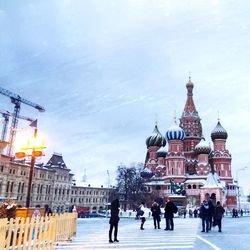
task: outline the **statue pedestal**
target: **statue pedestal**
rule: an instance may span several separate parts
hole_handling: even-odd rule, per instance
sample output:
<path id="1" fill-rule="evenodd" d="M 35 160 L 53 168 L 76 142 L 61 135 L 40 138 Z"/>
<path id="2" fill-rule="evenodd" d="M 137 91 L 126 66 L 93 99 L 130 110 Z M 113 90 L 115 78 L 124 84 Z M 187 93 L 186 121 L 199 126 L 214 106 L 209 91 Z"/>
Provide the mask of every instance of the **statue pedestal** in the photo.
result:
<path id="1" fill-rule="evenodd" d="M 174 194 L 171 194 L 168 196 L 169 200 L 170 198 L 173 203 L 174 201 L 174 204 L 178 207 L 186 207 L 187 202 L 186 197 L 186 196 Z"/>

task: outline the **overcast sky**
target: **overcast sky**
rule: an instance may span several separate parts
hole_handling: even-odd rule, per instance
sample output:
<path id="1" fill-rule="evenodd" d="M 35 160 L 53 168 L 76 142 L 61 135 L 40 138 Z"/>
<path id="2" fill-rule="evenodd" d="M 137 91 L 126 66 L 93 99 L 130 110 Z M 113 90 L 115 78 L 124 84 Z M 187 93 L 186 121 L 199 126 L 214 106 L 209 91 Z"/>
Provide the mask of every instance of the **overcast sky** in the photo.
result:
<path id="1" fill-rule="evenodd" d="M 38 118 L 38 133 L 46 137 L 45 163 L 54 152 L 62 153 L 65 162 L 75 175 L 79 185 L 86 168 L 87 179 L 86 184 L 98 186 L 107 184 L 107 169 L 110 173 L 111 183 L 115 184 L 114 176 L 118 163 L 144 162 L 146 151 L 145 138 L 151 134 L 157 116 L 159 130 L 164 134 L 173 123 L 174 109 L 181 116 L 186 100 L 186 84 L 190 70 L 195 85 L 194 92 L 194 100 L 202 122 L 205 138 L 210 141 L 210 134 L 217 122 L 217 110 L 220 111 L 221 124 L 228 132 L 227 146 L 232 155 L 232 168 L 235 176 L 237 169 L 248 166 L 247 170 L 238 172 L 239 180 L 247 193 L 250 188 L 249 176 L 250 172 L 249 146 L 250 132 L 250 83 L 250 6 L 248 1 L 216 0 L 207 1 L 193 0 L 188 1 L 154 0 L 40 0 L 6 1 L 0 0 L 0 86 L 45 107 L 47 112 L 41 113 L 26 105 L 21 105 L 21 115 Z M 7 97 L 0 95 L 1 108 L 13 111 L 13 105 Z M 19 128 L 28 127 L 28 122 L 20 121 Z"/>

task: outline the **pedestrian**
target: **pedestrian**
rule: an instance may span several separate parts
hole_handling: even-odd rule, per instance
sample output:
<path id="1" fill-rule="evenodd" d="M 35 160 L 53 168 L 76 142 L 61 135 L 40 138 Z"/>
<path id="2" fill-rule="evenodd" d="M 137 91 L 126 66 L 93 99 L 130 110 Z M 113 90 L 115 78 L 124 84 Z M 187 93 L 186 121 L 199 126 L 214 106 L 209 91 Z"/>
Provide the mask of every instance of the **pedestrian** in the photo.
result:
<path id="1" fill-rule="evenodd" d="M 154 227 L 156 230 L 157 226 L 159 230 L 160 228 L 160 221 L 161 217 L 160 219 L 161 212 L 159 204 L 156 202 L 155 201 L 152 205 L 151 210 L 154 223 Z"/>
<path id="2" fill-rule="evenodd" d="M 195 207 L 193 214 L 194 212 L 194 218 L 198 218 L 197 217 L 198 212 L 196 208 Z"/>
<path id="3" fill-rule="evenodd" d="M 184 218 L 186 218 L 186 216 L 187 210 L 185 208 L 183 212 Z"/>
<path id="4" fill-rule="evenodd" d="M 35 210 L 34 210 L 32 215 L 35 219 L 39 219 L 41 217 L 40 206 L 41 205 L 36 205 Z"/>
<path id="5" fill-rule="evenodd" d="M 140 229 L 143 230 L 144 230 L 144 227 L 143 227 L 146 220 L 145 215 L 145 202 L 141 202 L 140 206 L 139 207 L 137 212 L 137 216 L 141 221 Z"/>
<path id="6" fill-rule="evenodd" d="M 118 242 L 120 241 L 117 238 L 118 231 L 119 213 L 119 201 L 120 200 L 116 199 L 111 202 L 111 216 L 109 222 L 110 226 L 109 233 L 109 243 Z M 114 228 L 114 242 L 112 239 L 112 234 Z"/>
<path id="7" fill-rule="evenodd" d="M 163 230 L 169 230 L 173 231 L 174 229 L 174 223 L 173 221 L 174 213 L 177 213 L 178 209 L 174 203 L 170 200 L 170 197 L 169 199 L 168 197 L 167 202 L 165 206 L 165 211 L 164 216 L 166 220 L 166 228 Z"/>
<path id="8" fill-rule="evenodd" d="M 242 218 L 243 215 L 243 210 L 241 208 L 240 212 Z"/>
<path id="9" fill-rule="evenodd" d="M 223 232 L 221 231 L 221 227 L 222 223 L 221 225 L 223 215 L 225 211 L 223 207 L 221 205 L 220 201 L 217 201 L 217 203 L 215 209 L 215 213 L 214 217 L 215 221 L 215 224 L 218 225 L 218 230 L 219 228 L 218 232 Z"/>
<path id="10" fill-rule="evenodd" d="M 193 216 L 193 212 L 190 208 L 189 210 L 189 218 L 192 218 Z"/>
<path id="11" fill-rule="evenodd" d="M 204 200 L 203 203 L 200 208 L 200 217 L 202 220 L 202 231 L 200 232 L 205 232 L 205 229 L 207 233 L 209 230 L 209 206 L 207 200 Z"/>
<path id="12" fill-rule="evenodd" d="M 215 212 L 215 207 L 212 202 L 211 199 L 208 201 L 209 208 L 209 212 L 208 217 L 209 225 L 208 229 L 211 230 L 213 223 L 214 216 Z"/>

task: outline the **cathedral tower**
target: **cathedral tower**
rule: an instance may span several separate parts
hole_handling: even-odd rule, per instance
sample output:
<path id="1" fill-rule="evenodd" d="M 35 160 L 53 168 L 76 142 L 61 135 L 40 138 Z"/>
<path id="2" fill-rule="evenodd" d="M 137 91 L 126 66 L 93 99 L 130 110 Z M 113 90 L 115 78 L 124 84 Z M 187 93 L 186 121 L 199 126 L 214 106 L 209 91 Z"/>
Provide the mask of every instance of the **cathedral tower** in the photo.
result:
<path id="1" fill-rule="evenodd" d="M 185 137 L 185 133 L 183 129 L 182 129 L 177 125 L 176 124 L 170 128 L 166 133 L 166 137 L 168 141 L 167 165 L 166 170 L 166 176 L 169 178 L 173 179 L 174 181 L 183 182 L 185 179 L 185 157 L 183 151 L 183 141 Z"/>
<path id="2" fill-rule="evenodd" d="M 202 128 L 200 120 L 201 120 L 196 109 L 193 99 L 193 91 L 194 85 L 191 80 L 191 77 L 189 77 L 189 80 L 186 85 L 187 91 L 187 98 L 183 113 L 182 112 L 182 116 L 180 119 L 180 126 L 184 131 L 186 136 L 184 140 L 184 153 L 187 160 L 186 163 L 186 172 L 190 174 L 195 174 L 196 172 L 196 155 L 194 151 L 196 145 L 200 142 L 202 134 Z"/>
<path id="3" fill-rule="evenodd" d="M 226 141 L 228 136 L 227 132 L 222 126 L 220 122 L 219 120 L 216 126 L 213 130 L 211 134 L 211 138 L 213 142 L 213 145 L 214 149 L 210 157 L 212 165 L 214 171 L 216 171 L 219 176 L 221 180 L 225 181 L 227 183 L 232 183 L 233 181 L 231 170 L 231 159 L 232 161 L 231 155 L 227 149 L 226 148 Z"/>

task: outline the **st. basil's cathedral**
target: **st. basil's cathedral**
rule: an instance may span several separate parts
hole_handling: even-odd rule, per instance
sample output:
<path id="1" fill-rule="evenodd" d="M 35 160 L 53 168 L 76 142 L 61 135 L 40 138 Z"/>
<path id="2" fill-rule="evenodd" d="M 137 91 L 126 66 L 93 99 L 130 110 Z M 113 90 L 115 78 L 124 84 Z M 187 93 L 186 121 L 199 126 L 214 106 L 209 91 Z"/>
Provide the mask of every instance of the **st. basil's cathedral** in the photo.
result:
<path id="1" fill-rule="evenodd" d="M 193 98 L 193 91 L 194 85 L 189 76 L 189 80 L 186 85 L 187 91 L 187 100 L 179 124 L 175 123 L 166 133 L 165 138 L 160 132 L 156 123 L 153 133 L 146 140 L 147 150 L 147 154 L 145 162 L 145 168 L 142 175 L 145 179 L 145 182 L 151 192 L 155 192 L 158 196 L 164 200 L 170 197 L 180 206 L 199 206 L 203 200 L 209 198 L 214 199 L 214 202 L 219 200 L 225 208 L 231 209 L 236 207 L 237 202 L 236 185 L 232 177 L 231 164 L 231 155 L 226 146 L 228 135 L 227 131 L 223 128 L 219 120 L 217 124 L 211 133 L 212 145 L 212 149 L 203 136 L 201 120 L 195 106 Z"/>

